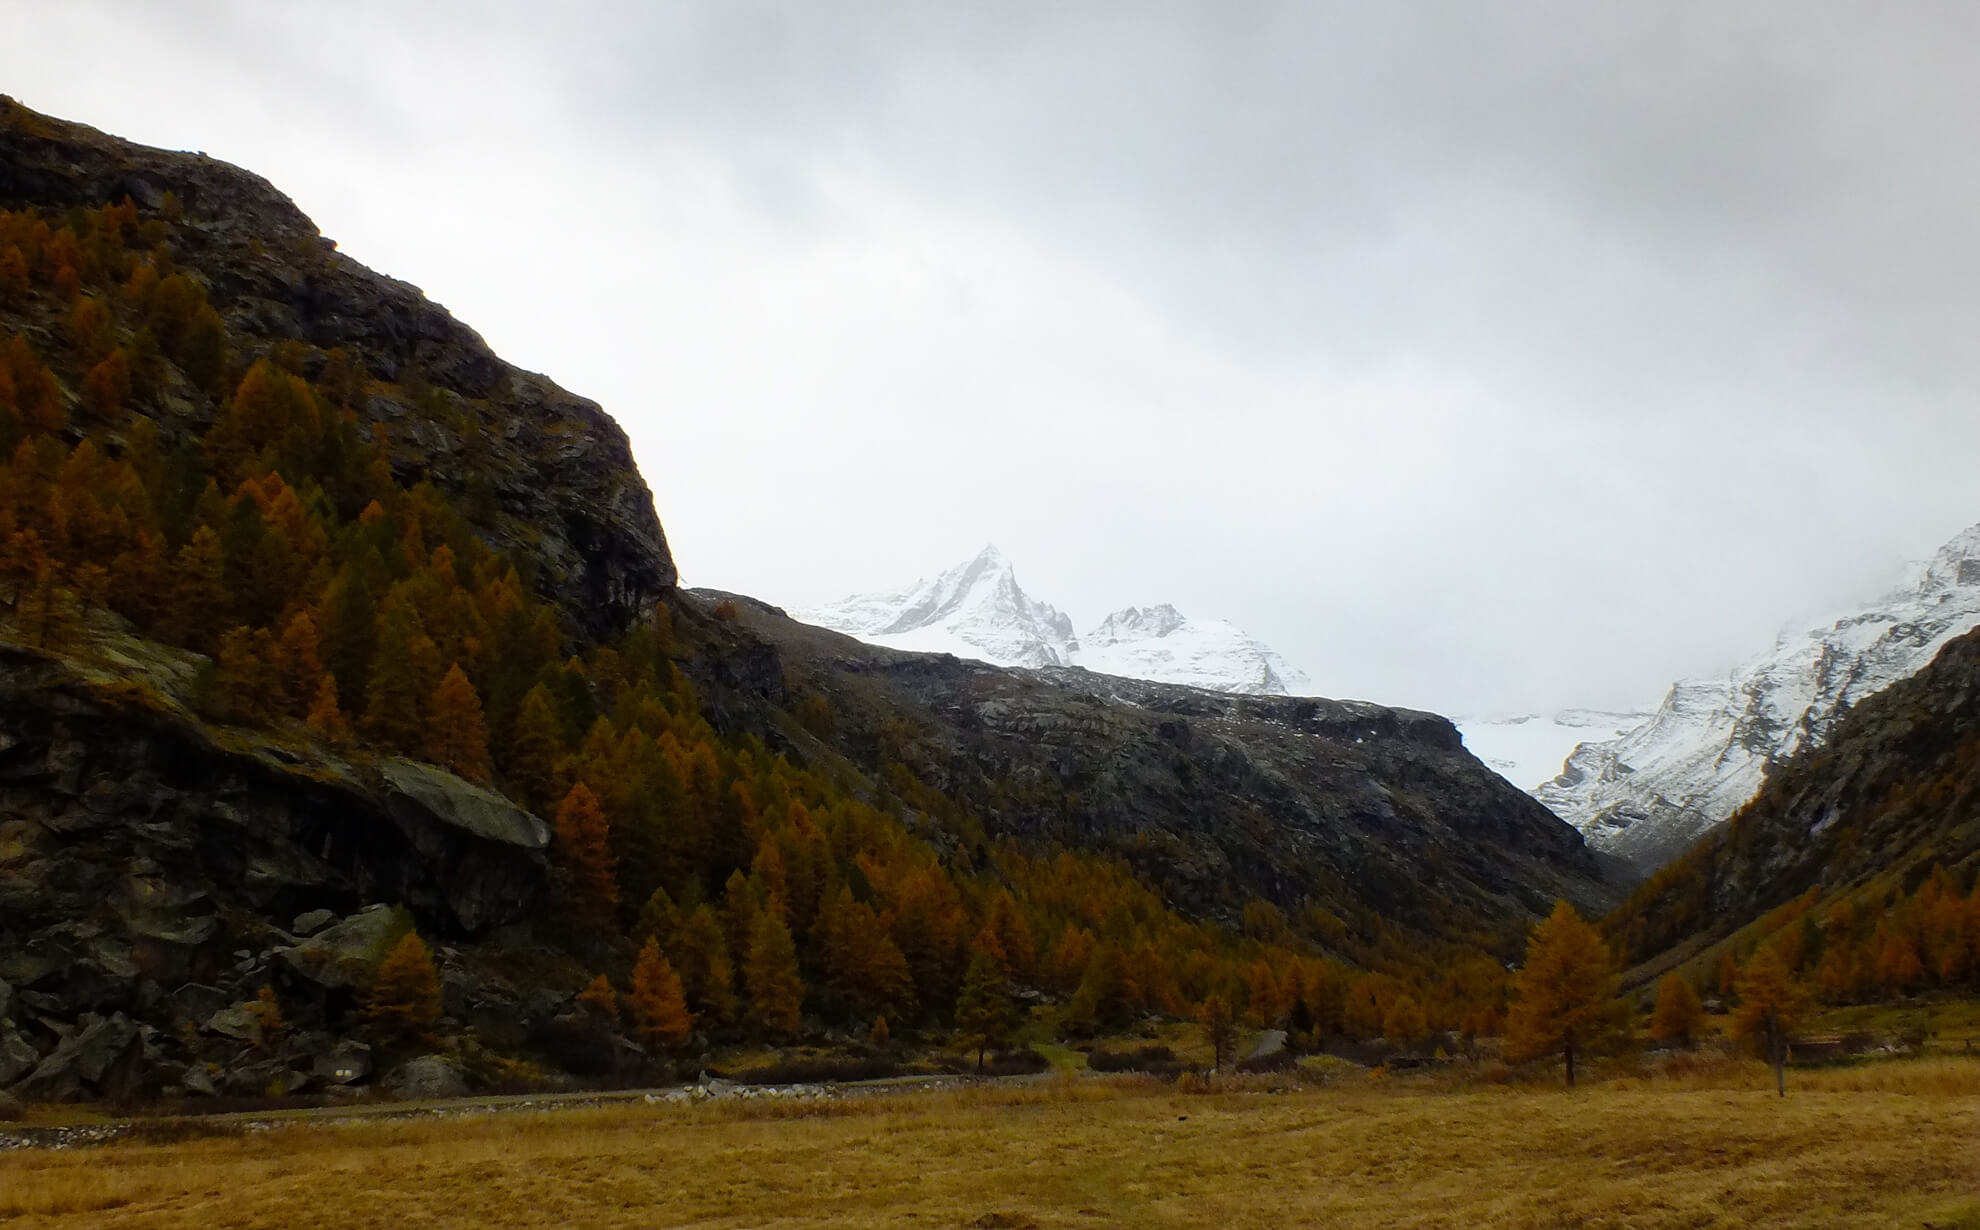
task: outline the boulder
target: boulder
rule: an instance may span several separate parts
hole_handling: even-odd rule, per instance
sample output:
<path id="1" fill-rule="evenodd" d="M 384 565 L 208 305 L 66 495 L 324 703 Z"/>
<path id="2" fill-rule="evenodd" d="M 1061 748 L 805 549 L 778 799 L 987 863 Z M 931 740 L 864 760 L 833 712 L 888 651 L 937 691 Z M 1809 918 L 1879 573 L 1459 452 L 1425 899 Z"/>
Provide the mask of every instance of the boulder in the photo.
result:
<path id="1" fill-rule="evenodd" d="M 0 1092 L 0 1122 L 7 1122 L 20 1120 L 25 1114 L 25 1107 L 21 1101 L 4 1092 Z"/>
<path id="2" fill-rule="evenodd" d="M 1260 1061 L 1274 1059 L 1286 1052 L 1288 1037 L 1287 1031 L 1278 1029 L 1268 1029 L 1260 1032 L 1253 1041 L 1252 1045 L 1244 1057 L 1244 1061 Z"/>
<path id="3" fill-rule="evenodd" d="M 13 994 L 11 985 L 4 980 L 0 980 L 0 1021 L 10 1020 Z"/>
<path id="4" fill-rule="evenodd" d="M 189 1023 L 196 1025 L 202 1024 L 213 1015 L 232 1005 L 231 997 L 220 988 L 198 983 L 188 983 L 177 988 L 170 996 L 172 1018 L 175 1025 Z"/>
<path id="5" fill-rule="evenodd" d="M 76 1030 L 57 1045 L 12 1091 L 23 1098 L 52 1101 L 73 1099 L 90 1090 L 105 1096 L 120 1097 L 130 1089 L 142 1048 L 138 1027 L 120 1012 L 107 1018 L 85 1013 Z"/>
<path id="6" fill-rule="evenodd" d="M 327 989 L 357 992 L 368 986 L 387 949 L 407 928 L 407 919 L 388 905 L 374 905 L 305 939 L 301 944 L 277 950 L 277 956 L 298 975 Z"/>
<path id="7" fill-rule="evenodd" d="M 550 826 L 501 795 L 430 765 L 389 758 L 381 763 L 380 772 L 387 787 L 387 807 L 395 812 L 413 807 L 427 816 L 487 840 L 535 851 L 546 850 L 550 839 Z"/>
<path id="8" fill-rule="evenodd" d="M 211 1075 L 203 1063 L 195 1061 L 187 1064 L 179 1083 L 187 1092 L 207 1096 L 217 1096 L 218 1089 Z"/>
<path id="9" fill-rule="evenodd" d="M 465 1082 L 457 1068 L 442 1056 L 428 1055 L 409 1060 L 394 1070 L 385 1082 L 387 1090 L 395 1096 L 406 1100 L 428 1100 L 463 1096 L 467 1092 Z"/>
<path id="10" fill-rule="evenodd" d="M 210 1015 L 202 1025 L 204 1031 L 259 1045 L 262 1037 L 261 1021 L 256 1014 L 244 1006 L 231 1006 L 219 1010 Z"/>
<path id="11" fill-rule="evenodd" d="M 293 921 L 293 933 L 300 937 L 308 937 L 320 931 L 336 919 L 336 913 L 327 909 L 314 909 L 298 915 Z"/>
<path id="12" fill-rule="evenodd" d="M 19 1033 L 10 1027 L 0 1026 L 0 1087 L 5 1087 L 33 1069 L 40 1062 L 40 1055 Z"/>
<path id="13" fill-rule="evenodd" d="M 373 1064 L 371 1047 L 361 1042 L 346 1040 L 316 1055 L 312 1064 L 312 1071 L 316 1078 L 330 1085 L 346 1085 L 361 1081 L 371 1074 Z"/>

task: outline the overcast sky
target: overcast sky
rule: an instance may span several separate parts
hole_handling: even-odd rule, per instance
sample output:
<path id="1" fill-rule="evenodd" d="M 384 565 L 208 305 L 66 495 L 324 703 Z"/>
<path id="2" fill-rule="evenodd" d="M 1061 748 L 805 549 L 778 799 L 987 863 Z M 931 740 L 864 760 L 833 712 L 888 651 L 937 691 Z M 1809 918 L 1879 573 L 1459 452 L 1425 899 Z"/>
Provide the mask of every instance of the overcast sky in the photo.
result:
<path id="1" fill-rule="evenodd" d="M 1029 590 L 1091 627 L 1112 607 L 1159 601 L 1241 623 L 1308 671 L 1320 692 L 1471 713 L 1579 704 L 1652 706 L 1674 676 L 1711 672 L 1768 645 L 1781 624 L 1882 590 L 1901 566 L 1980 517 L 1980 6 L 1963 3 L 1067 3 L 288 3 L 277 0 L 0 0 L 0 87 L 28 105 L 152 144 L 200 149 L 267 175 L 353 257 L 422 286 L 506 356 L 604 404 L 630 433 L 685 579 L 799 606 L 929 575 L 995 541 Z"/>

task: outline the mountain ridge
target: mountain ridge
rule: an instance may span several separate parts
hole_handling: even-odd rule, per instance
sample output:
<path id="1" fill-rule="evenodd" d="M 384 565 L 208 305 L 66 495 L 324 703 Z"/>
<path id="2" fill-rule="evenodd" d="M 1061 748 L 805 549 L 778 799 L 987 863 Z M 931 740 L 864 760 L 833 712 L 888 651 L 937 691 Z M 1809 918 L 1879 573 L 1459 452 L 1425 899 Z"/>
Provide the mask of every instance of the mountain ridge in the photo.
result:
<path id="1" fill-rule="evenodd" d="M 1750 658 L 1724 677 L 1678 681 L 1644 724 L 1616 738 L 1582 744 L 1571 753 L 1557 776 L 1533 790 L 1537 798 L 1584 833 L 1592 847 L 1649 873 L 1682 853 L 1756 795 L 1772 768 L 1823 740 L 1854 705 L 1924 668 L 1946 644 L 1980 623 L 1980 524 L 1961 531 L 1881 598 L 1824 624 L 1780 634 L 1772 649 Z"/>

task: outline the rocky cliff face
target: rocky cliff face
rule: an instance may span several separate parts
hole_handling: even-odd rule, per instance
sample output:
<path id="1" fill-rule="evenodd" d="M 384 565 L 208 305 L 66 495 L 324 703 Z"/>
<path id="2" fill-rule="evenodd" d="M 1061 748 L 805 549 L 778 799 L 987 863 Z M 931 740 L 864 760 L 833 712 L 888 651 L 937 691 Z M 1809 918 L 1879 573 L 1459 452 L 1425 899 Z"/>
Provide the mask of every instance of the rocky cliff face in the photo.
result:
<path id="1" fill-rule="evenodd" d="M 407 907 L 430 934 L 465 940 L 529 916 L 546 886 L 548 827 L 499 796 L 424 765 L 392 759 L 347 762 L 321 746 L 292 746 L 235 729 L 218 734 L 195 717 L 177 696 L 196 685 L 197 660 L 102 629 L 86 663 L 0 645 L 0 1004 L 0 1083 L 27 1097 L 120 1096 L 169 1085 L 213 1088 L 205 1062 L 236 1060 L 243 1024 L 230 1014 L 276 976 L 270 966 L 314 918 L 316 928 L 378 902 Z M 354 988 L 332 963 L 292 964 L 286 979 L 349 999 Z M 251 1064 L 235 1074 L 237 1092 L 260 1094 L 276 1078 L 295 1088 L 304 1077 Z M 305 1067 L 336 1044 L 327 1034 L 303 1044 L 296 1058 Z"/>
<path id="2" fill-rule="evenodd" d="M 259 176 L 203 155 L 155 150 L 33 112 L 0 95 L 0 208 L 95 207 L 128 198 L 155 210 L 169 191 L 183 208 L 181 265 L 199 274 L 232 332 L 273 345 L 291 337 L 357 354 L 375 379 L 425 389 L 419 404 L 375 393 L 364 398 L 367 430 L 387 429 L 395 445 L 393 467 L 402 480 L 428 479 L 479 512 L 477 528 L 491 545 L 535 561 L 540 589 L 594 637 L 627 627 L 677 577 L 665 537 L 622 430 L 595 404 L 499 360 L 478 335 L 412 286 L 374 272 L 343 255 L 292 202 Z"/>
<path id="3" fill-rule="evenodd" d="M 1465 752 L 1455 727 L 1437 715 L 1353 702 L 1234 695 L 1062 669 L 1004 669 L 948 656 L 891 651 L 795 621 L 774 608 L 739 598 L 744 627 L 775 647 L 794 686 L 826 695 L 838 717 L 838 745 L 869 769 L 896 759 L 930 785 L 982 812 L 995 836 L 1050 840 L 1117 853 L 1191 912 L 1232 918 L 1248 897 L 1265 898 L 1291 911 L 1315 903 L 1345 917 L 1387 919 L 1424 935 L 1447 936 L 1467 928 L 1516 930 L 1562 895 L 1589 909 L 1613 900 L 1580 836 Z"/>
<path id="4" fill-rule="evenodd" d="M 1572 752 L 1558 777 L 1536 788 L 1536 797 L 1587 835 L 1590 846 L 1648 873 L 1679 855 L 1756 794 L 1769 768 L 1822 741 L 1853 706 L 1924 667 L 1951 640 L 1980 623 L 1980 526 L 1953 538 L 1904 585 L 1864 609 L 1803 633 L 1783 636 L 1771 651 L 1742 665 L 1724 679 L 1679 681 L 1649 720 L 1618 738 L 1583 744 Z"/>

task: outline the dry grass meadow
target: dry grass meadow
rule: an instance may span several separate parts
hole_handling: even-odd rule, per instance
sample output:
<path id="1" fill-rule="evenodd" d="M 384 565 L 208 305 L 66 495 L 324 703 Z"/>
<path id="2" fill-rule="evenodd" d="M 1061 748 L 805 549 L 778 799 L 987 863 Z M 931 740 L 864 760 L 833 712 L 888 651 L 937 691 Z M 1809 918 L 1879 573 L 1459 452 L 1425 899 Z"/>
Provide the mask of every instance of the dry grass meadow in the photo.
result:
<path id="1" fill-rule="evenodd" d="M 1325 1088 L 1188 1094 L 1150 1083 L 1061 1080 L 1050 1085 L 847 1098 L 827 1104 L 728 1102 L 403 1120 L 318 1121 L 254 1133 L 74 1150 L 0 1152 L 0 1220 L 17 1227 L 336 1228 L 765 1226 L 1128 1227 L 1980 1227 L 1980 1061 L 1954 1058 L 1800 1074 L 1785 1102 L 1772 1097 L 1764 1069 L 1751 1063 L 1682 1075 L 1616 1077 L 1580 1090 L 1356 1077 Z"/>

